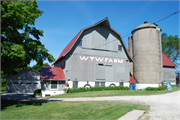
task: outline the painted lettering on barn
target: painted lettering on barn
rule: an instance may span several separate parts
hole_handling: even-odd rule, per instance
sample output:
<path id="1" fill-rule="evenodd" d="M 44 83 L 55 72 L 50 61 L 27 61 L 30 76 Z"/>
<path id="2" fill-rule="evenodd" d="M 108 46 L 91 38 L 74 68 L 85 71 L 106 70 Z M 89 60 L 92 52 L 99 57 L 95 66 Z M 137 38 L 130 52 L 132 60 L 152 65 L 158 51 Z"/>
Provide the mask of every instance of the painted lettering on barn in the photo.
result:
<path id="1" fill-rule="evenodd" d="M 83 61 L 89 61 L 87 60 L 94 62 L 92 61 L 102 62 L 111 63 L 115 63 L 122 64 L 123 62 L 123 60 L 122 59 L 118 59 L 106 58 L 95 57 L 83 56 L 79 56 L 80 60 Z"/>

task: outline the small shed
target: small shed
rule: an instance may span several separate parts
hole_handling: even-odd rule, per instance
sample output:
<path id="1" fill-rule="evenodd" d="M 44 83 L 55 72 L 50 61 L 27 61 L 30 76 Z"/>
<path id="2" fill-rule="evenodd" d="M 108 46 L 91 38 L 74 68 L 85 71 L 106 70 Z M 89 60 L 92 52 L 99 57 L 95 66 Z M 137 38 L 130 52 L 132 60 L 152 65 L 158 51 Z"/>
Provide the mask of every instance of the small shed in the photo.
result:
<path id="1" fill-rule="evenodd" d="M 33 92 L 37 89 L 41 89 L 40 80 L 40 72 L 37 71 L 31 68 L 28 68 L 28 69 L 20 71 L 21 72 L 17 72 L 19 73 L 15 75 L 10 75 L 6 77 L 7 81 L 7 86 L 6 91 L 9 93 L 35 93 Z"/>

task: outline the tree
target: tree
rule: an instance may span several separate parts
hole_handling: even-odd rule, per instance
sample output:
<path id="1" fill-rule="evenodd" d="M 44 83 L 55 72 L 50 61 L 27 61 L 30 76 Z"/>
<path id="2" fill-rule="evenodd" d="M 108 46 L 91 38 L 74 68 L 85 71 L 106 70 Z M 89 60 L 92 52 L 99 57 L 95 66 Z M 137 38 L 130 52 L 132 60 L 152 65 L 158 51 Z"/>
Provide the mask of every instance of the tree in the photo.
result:
<path id="1" fill-rule="evenodd" d="M 43 31 L 35 28 L 35 19 L 42 15 L 43 11 L 42 12 L 39 8 L 38 10 L 37 2 L 33 0 L 31 1 L 1 1 L 1 54 L 1 69 L 4 73 L 5 74 L 14 74 L 23 69 L 26 69 L 28 64 L 30 64 L 31 60 L 36 60 L 37 64 L 42 65 L 44 60 L 48 59 L 50 63 L 55 61 L 54 57 L 50 54 L 48 53 L 48 49 L 46 49 L 44 45 L 40 42 L 40 36 L 43 36 Z"/>
<path id="2" fill-rule="evenodd" d="M 35 64 L 37 65 L 32 66 L 32 68 L 40 72 L 42 66 L 51 66 L 47 63 L 42 64 L 44 65 Z"/>
<path id="3" fill-rule="evenodd" d="M 176 84 L 180 84 L 180 70 L 176 70 Z"/>
<path id="4" fill-rule="evenodd" d="M 166 33 L 164 33 L 161 35 L 162 43 L 162 51 L 165 55 L 166 53 L 166 56 L 170 58 L 174 63 L 178 64 L 177 62 L 179 55 L 179 49 L 180 51 L 179 47 L 180 39 L 179 41 L 178 35 L 173 36 L 171 35 L 168 36 Z"/>
<path id="5" fill-rule="evenodd" d="M 0 87 L 2 92 L 3 90 L 5 93 L 6 89 L 7 81 L 4 77 L 3 71 L 1 71 L 1 87 Z"/>

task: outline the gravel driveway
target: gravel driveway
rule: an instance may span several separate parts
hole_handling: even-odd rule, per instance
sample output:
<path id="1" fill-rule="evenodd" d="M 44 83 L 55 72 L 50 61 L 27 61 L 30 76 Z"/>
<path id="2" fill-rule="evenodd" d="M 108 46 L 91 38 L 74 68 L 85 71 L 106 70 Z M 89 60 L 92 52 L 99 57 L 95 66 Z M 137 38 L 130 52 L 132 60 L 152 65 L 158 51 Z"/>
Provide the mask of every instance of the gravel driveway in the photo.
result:
<path id="1" fill-rule="evenodd" d="M 61 98 L 55 99 L 51 98 L 51 100 L 55 100 L 70 101 L 117 101 L 121 100 L 126 101 L 146 104 L 151 106 L 150 109 L 150 111 L 144 115 L 143 116 L 141 119 L 142 120 L 176 120 L 180 120 L 180 90 L 175 92 L 170 93 L 157 95 L 141 96 L 122 96 L 104 97 L 99 97 L 81 98 Z"/>
<path id="2" fill-rule="evenodd" d="M 20 100 L 22 101 L 127 101 L 132 102 L 141 103 L 145 104 L 150 105 L 150 110 L 148 113 L 144 114 L 141 120 L 180 120 L 180 90 L 175 92 L 163 94 L 158 95 L 140 96 L 121 96 L 103 97 L 99 97 L 73 98 L 51 98 L 47 99 L 43 98 L 37 99 L 39 98 L 33 98 L 29 97 L 29 99 L 22 99 Z M 9 94 L 7 98 L 13 98 L 15 97 L 13 95 L 10 97 L 10 95 Z M 5 98 L 6 95 L 1 95 L 1 98 Z M 28 96 L 23 96 L 23 98 L 26 97 Z M 15 100 L 19 100 L 21 99 L 18 99 Z"/>

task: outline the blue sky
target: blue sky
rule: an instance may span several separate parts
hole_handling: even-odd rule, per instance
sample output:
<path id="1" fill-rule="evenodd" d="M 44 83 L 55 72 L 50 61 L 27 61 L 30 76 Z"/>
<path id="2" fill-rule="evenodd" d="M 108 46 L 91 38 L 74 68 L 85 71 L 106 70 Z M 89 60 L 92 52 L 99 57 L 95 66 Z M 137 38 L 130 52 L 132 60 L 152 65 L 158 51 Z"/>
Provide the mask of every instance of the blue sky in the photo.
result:
<path id="1" fill-rule="evenodd" d="M 40 10 L 45 12 L 36 20 L 35 27 L 44 31 L 44 37 L 41 37 L 40 41 L 42 42 L 49 51 L 49 53 L 53 55 L 56 60 L 62 51 L 66 46 L 76 35 L 82 28 L 89 26 L 107 17 L 109 21 L 111 26 L 123 36 L 129 34 L 134 29 L 140 25 L 144 23 L 144 21 L 148 21 L 148 23 L 153 23 L 179 10 L 179 1 L 37 1 L 38 6 Z M 166 33 L 169 35 L 179 35 L 179 13 L 178 13 L 162 21 L 157 23 L 160 29 L 162 29 L 162 33 Z M 128 48 L 128 35 L 127 37 L 123 37 L 123 40 Z M 30 67 L 37 63 L 32 61 Z M 47 63 L 49 61 L 44 61 Z M 53 63 L 49 63 L 50 65 Z"/>

